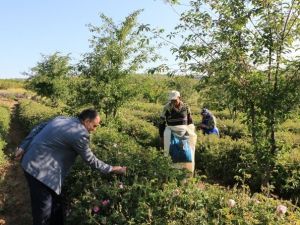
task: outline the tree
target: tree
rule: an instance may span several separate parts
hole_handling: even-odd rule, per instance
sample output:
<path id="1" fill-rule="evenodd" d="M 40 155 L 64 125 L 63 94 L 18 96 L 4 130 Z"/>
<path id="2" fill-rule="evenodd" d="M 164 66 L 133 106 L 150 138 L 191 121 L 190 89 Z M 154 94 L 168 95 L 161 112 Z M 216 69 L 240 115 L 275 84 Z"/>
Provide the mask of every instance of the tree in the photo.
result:
<path id="1" fill-rule="evenodd" d="M 246 122 L 252 135 L 252 140 L 256 149 L 258 163 L 266 168 L 261 167 L 262 183 L 266 184 L 269 180 L 274 164 L 274 159 L 279 150 L 275 134 L 278 125 L 284 121 L 292 111 L 298 107 L 300 102 L 300 79 L 299 72 L 300 66 L 298 49 L 300 33 L 300 0 L 249 0 L 245 1 L 235 0 L 193 0 L 189 10 L 181 14 L 181 22 L 170 36 L 179 35 L 184 41 L 180 47 L 171 49 L 177 56 L 188 65 L 190 71 L 195 71 L 207 77 L 208 85 L 218 85 L 219 95 L 226 93 L 227 99 L 235 104 L 227 105 L 246 114 Z"/>
<path id="2" fill-rule="evenodd" d="M 39 95 L 43 97 L 47 97 L 51 99 L 53 103 L 57 103 L 60 100 L 65 100 L 68 94 L 67 81 L 69 76 L 72 68 L 69 64 L 69 60 L 70 60 L 69 56 L 62 56 L 57 52 L 51 55 L 42 55 L 42 59 L 35 67 L 31 68 L 31 73 L 26 73 L 29 77 L 27 84 L 28 88 L 34 91 Z"/>
<path id="3" fill-rule="evenodd" d="M 138 99 L 142 101 L 147 101 L 151 103 L 164 103 L 167 95 L 167 78 L 169 77 L 158 75 L 159 74 L 151 75 L 147 75 L 137 74 L 132 76 L 131 80 L 134 84 L 135 88 L 138 92 Z"/>
<path id="4" fill-rule="evenodd" d="M 78 100 L 80 104 L 92 104 L 96 109 L 104 111 L 106 116 L 116 116 L 118 108 L 136 94 L 136 91 L 130 83 L 128 75 L 142 68 L 143 63 L 150 60 L 154 60 L 158 57 L 154 52 L 154 47 L 151 47 L 148 39 L 138 27 L 137 18 L 141 11 L 134 12 L 125 18 L 124 22 L 119 25 L 115 24 L 112 19 L 102 14 L 101 16 L 102 24 L 100 27 L 90 25 L 90 30 L 93 34 L 91 41 L 92 52 L 85 55 L 84 59 L 80 64 L 79 69 L 85 81 L 79 91 Z"/>
<path id="5" fill-rule="evenodd" d="M 175 77 L 170 77 L 168 80 L 168 86 L 169 90 L 175 90 L 179 91 L 181 96 L 183 100 L 191 106 L 196 105 L 198 100 L 199 95 L 198 94 L 196 90 L 195 91 L 197 84 L 197 80 L 192 77 L 184 76 L 173 76 Z"/>

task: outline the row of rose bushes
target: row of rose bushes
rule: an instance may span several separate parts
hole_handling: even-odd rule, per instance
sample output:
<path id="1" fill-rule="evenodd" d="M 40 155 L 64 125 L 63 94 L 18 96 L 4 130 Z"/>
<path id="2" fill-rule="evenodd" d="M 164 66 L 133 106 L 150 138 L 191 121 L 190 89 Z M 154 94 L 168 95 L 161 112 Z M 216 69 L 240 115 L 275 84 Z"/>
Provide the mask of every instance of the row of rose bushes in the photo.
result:
<path id="1" fill-rule="evenodd" d="M 220 139 L 212 137 L 214 136 L 207 137 L 198 132 L 198 141 L 196 155 L 196 168 L 206 175 L 210 178 L 218 181 L 224 184 L 232 185 L 246 175 L 252 176 L 247 179 L 247 184 L 251 186 L 252 190 L 259 190 L 261 185 L 261 177 L 259 165 L 257 164 L 253 147 L 251 146 L 246 126 L 240 123 L 239 120 L 234 121 L 230 119 L 230 114 L 226 111 L 214 112 L 216 116 L 223 119 L 218 121 L 218 125 L 222 138 Z M 275 186 L 276 192 L 282 196 L 295 199 L 299 198 L 299 190 L 297 185 L 300 183 L 300 178 L 298 166 L 300 163 L 299 157 L 295 156 L 299 151 L 300 141 L 300 123 L 295 120 L 289 119 L 282 125 L 276 135 L 278 142 L 284 149 L 283 153 L 279 154 L 275 162 L 276 166 L 273 172 L 271 183 Z M 157 122 L 159 119 L 159 114 L 161 110 L 161 105 L 150 103 L 133 102 L 130 106 L 125 107 L 122 112 L 124 118 L 129 118 L 127 123 L 137 123 L 141 119 L 157 126 Z M 195 124 L 199 123 L 201 119 L 198 114 L 194 118 Z M 147 137 L 154 137 L 157 133 L 153 133 Z M 143 129 L 140 129 L 140 133 L 144 133 Z M 285 157 L 285 155 L 291 156 L 293 157 Z"/>
<path id="2" fill-rule="evenodd" d="M 119 117 L 114 122 L 117 126 L 118 131 L 129 135 L 135 139 L 135 141 L 141 145 L 151 146 L 156 147 L 158 147 L 159 140 L 158 139 L 158 129 L 151 123 L 141 118 L 136 117 L 136 115 L 133 115 L 126 112 L 126 113 L 119 115 Z"/>
<path id="3" fill-rule="evenodd" d="M 158 140 L 157 138 L 158 134 L 158 130 L 157 128 L 159 120 L 159 116 L 162 110 L 162 106 L 157 104 L 141 102 L 134 102 L 124 106 L 121 110 L 117 119 L 115 119 L 114 123 L 119 131 L 130 135 L 135 138 L 135 140 L 141 144 L 144 144 L 153 146 L 157 146 Z M 55 115 L 61 114 L 61 109 L 57 108 L 50 108 L 44 105 L 31 100 L 24 100 L 20 101 L 21 111 L 19 112 L 20 118 L 22 122 L 26 123 L 26 120 L 23 120 L 23 115 L 25 112 L 27 117 L 30 117 L 29 124 L 23 124 L 27 127 L 32 128 L 38 121 L 43 120 L 47 120 Z M 227 120 L 220 121 L 219 126 L 222 133 L 224 137 L 228 136 L 234 139 L 237 137 L 244 137 L 246 129 L 238 122 L 232 122 L 232 120 L 225 119 Z M 195 116 L 195 124 L 200 124 L 200 117 Z M 39 110 L 35 111 L 37 107 Z M 41 117 L 45 115 L 43 119 Z"/>
<path id="4" fill-rule="evenodd" d="M 10 123 L 10 109 L 6 106 L 1 106 L 0 104 L 0 167 L 6 163 L 6 159 L 5 155 L 3 151 L 5 147 L 6 143 L 6 137 L 9 131 Z"/>
<path id="5" fill-rule="evenodd" d="M 132 102 L 121 109 L 121 113 L 122 117 L 132 116 L 142 120 L 150 123 L 157 127 L 159 123 L 159 118 L 162 110 L 162 106 L 158 104 L 142 102 Z M 230 117 L 229 113 L 226 111 L 219 112 L 214 112 L 217 118 L 217 122 L 221 137 L 229 136 L 233 139 L 240 139 L 246 137 L 248 134 L 246 126 L 244 125 L 238 120 L 233 121 Z M 201 118 L 200 114 L 195 113 L 193 116 L 193 120 L 196 126 L 201 123 Z"/>
<path id="6" fill-rule="evenodd" d="M 140 119 L 146 121 L 150 123 L 156 127 L 158 127 L 159 122 L 159 118 L 162 110 L 162 105 L 152 103 L 140 102 L 131 102 L 123 107 L 120 112 L 121 116 L 126 118 L 127 116 L 132 117 L 136 117 L 136 119 Z M 229 113 L 225 111 L 220 112 L 214 112 L 217 118 L 217 122 L 221 137 L 229 136 L 233 139 L 240 139 L 246 137 L 248 134 L 246 126 L 244 125 L 238 120 L 233 121 L 230 117 Z M 199 112 L 192 115 L 194 122 L 196 126 L 200 124 L 201 120 L 201 116 Z"/>
<path id="7" fill-rule="evenodd" d="M 35 101 L 27 99 L 21 99 L 20 101 L 19 99 L 19 104 L 17 109 L 18 117 L 19 121 L 23 124 L 23 126 L 29 130 L 31 129 L 39 123 L 44 122 L 54 117 L 61 114 L 61 109 L 57 108 L 52 108 L 44 105 Z"/>
<path id="8" fill-rule="evenodd" d="M 128 165 L 128 173 L 126 177 L 111 176 L 102 176 L 96 171 L 88 169 L 82 162 L 78 162 L 66 186 L 68 191 L 67 198 L 71 200 L 68 210 L 68 222 L 73 225 L 77 220 L 85 221 L 81 224 L 92 224 L 96 223 L 105 224 L 256 224 L 292 224 L 299 219 L 299 210 L 289 202 L 270 199 L 260 195 L 251 195 L 236 189 L 227 190 L 220 187 L 203 183 L 199 177 L 186 180 L 182 173 L 172 168 L 169 159 L 164 157 L 160 152 L 155 149 L 138 145 L 130 136 L 120 133 L 115 129 L 107 127 L 99 129 L 93 137 L 93 148 L 97 155 L 110 164 Z M 286 207 L 290 210 L 295 210 L 292 216 L 288 218 L 282 214 Z"/>
<path id="9" fill-rule="evenodd" d="M 220 114 L 224 120 L 218 120 L 218 126 L 223 138 L 217 138 L 213 136 L 204 136 L 198 131 L 198 141 L 196 151 L 196 169 L 202 174 L 204 174 L 211 180 L 217 181 L 223 184 L 232 186 L 238 182 L 244 182 L 251 187 L 252 191 L 259 191 L 261 187 L 261 165 L 257 164 L 255 153 L 247 132 L 246 126 L 242 124 L 237 120 L 233 122 L 229 117 L 228 112 L 224 111 Z M 290 198 L 296 201 L 300 198 L 299 189 L 300 185 L 300 174 L 299 170 L 300 160 L 298 155 L 300 142 L 300 135 L 298 131 L 299 124 L 292 120 L 287 120 L 276 134 L 279 143 L 283 149 L 282 153 L 278 155 L 275 161 L 275 167 L 272 173 L 270 184 L 274 185 L 274 190 L 276 194 L 286 198 Z M 137 141 L 149 138 L 144 144 L 150 143 L 149 139 L 153 141 L 158 134 L 150 124 L 157 125 L 161 106 L 153 103 L 147 103 L 135 102 L 121 110 L 123 121 L 117 126 L 128 132 L 126 133 L 135 137 Z M 195 116 L 195 124 L 200 123 L 200 117 Z M 132 124 L 144 124 L 141 126 Z M 142 135 L 136 136 L 137 132 Z M 134 126 L 135 130 L 130 132 Z M 148 126 L 144 121 L 149 122 Z M 217 112 L 214 113 L 219 116 Z"/>
<path id="10" fill-rule="evenodd" d="M 232 138 L 226 137 L 220 139 L 211 137 L 205 137 L 198 132 L 198 142 L 196 152 L 196 169 L 207 176 L 208 178 L 219 182 L 226 185 L 233 185 L 239 180 L 247 174 L 251 176 L 246 182 L 253 190 L 259 190 L 261 185 L 261 175 L 259 172 L 259 168 L 255 159 L 255 155 L 252 147 L 247 139 L 232 140 Z M 132 106 L 124 107 L 120 114 L 119 118 L 115 120 L 115 126 L 118 132 L 130 135 L 139 144 L 143 146 L 150 146 L 157 147 L 158 143 L 158 133 L 157 129 L 153 124 L 153 115 L 158 113 L 159 109 L 156 104 L 142 103 L 134 102 Z M 279 155 L 276 161 L 276 165 L 271 182 L 275 187 L 276 193 L 287 198 L 293 198 L 295 201 L 299 196 L 299 189 L 297 185 L 300 181 L 299 168 L 298 170 L 299 161 L 297 157 L 289 158 Z M 23 110 L 27 112 L 27 116 L 30 117 L 29 123 L 31 128 L 40 119 L 42 114 L 46 120 L 55 115 L 61 110 L 55 109 L 50 109 L 45 106 L 35 102 L 24 99 L 21 103 Z M 293 143 L 293 141 L 289 141 L 286 137 L 290 135 L 297 136 L 297 134 L 292 134 L 289 132 L 282 132 L 286 135 L 281 138 L 282 142 Z M 287 156 L 292 149 L 288 147 Z M 293 156 L 298 150 L 293 150 Z M 35 106 L 39 108 L 37 111 Z M 20 116 L 23 117 L 21 111 Z"/>
<path id="11" fill-rule="evenodd" d="M 267 198 L 262 195 L 253 195 L 237 189 L 228 190 L 218 186 L 203 183 L 199 177 L 187 179 L 185 173 L 172 167 L 169 159 L 163 156 L 161 152 L 154 148 L 151 141 L 137 141 L 146 126 L 141 126 L 141 130 L 133 135 L 131 130 L 125 131 L 118 122 L 115 126 L 101 127 L 92 137 L 92 148 L 97 156 L 108 163 L 115 165 L 125 165 L 129 168 L 126 176 L 105 176 L 87 167 L 81 160 L 77 161 L 65 185 L 65 196 L 67 204 L 67 224 L 92 224 L 293 224 L 300 221 L 300 210 L 288 201 L 281 201 Z M 47 120 L 52 111 L 52 116 L 56 115 L 56 109 L 46 108 L 40 105 L 31 103 L 31 107 L 26 108 L 26 104 L 21 103 L 19 112 L 22 112 L 22 120 L 28 128 L 40 121 Z M 126 118 L 129 120 L 126 125 L 137 122 L 135 117 L 123 116 L 122 121 L 124 127 Z M 32 111 L 38 112 L 38 116 L 33 116 Z M 135 129 L 139 129 L 138 125 Z"/>
<path id="12" fill-rule="evenodd" d="M 20 80 L 12 79 L 0 79 L 0 90 L 12 89 L 12 88 L 16 89 L 17 88 L 23 88 L 24 86 L 24 81 Z"/>
<path id="13" fill-rule="evenodd" d="M 249 140 L 245 139 L 233 140 L 229 138 L 217 138 L 214 136 L 202 136 L 199 134 L 195 157 L 196 163 L 195 162 L 196 168 L 201 174 L 205 174 L 209 179 L 220 182 L 225 185 L 233 185 L 237 183 L 245 183 L 250 186 L 251 190 L 255 191 L 259 191 L 262 183 L 261 178 L 261 171 L 263 168 L 257 163 L 255 151 Z M 273 193 L 287 199 L 293 199 L 296 203 L 300 197 L 300 148 L 292 148 L 287 145 L 284 146 L 281 151 L 274 160 L 275 166 L 271 174 L 271 178 L 270 182 L 274 187 Z"/>

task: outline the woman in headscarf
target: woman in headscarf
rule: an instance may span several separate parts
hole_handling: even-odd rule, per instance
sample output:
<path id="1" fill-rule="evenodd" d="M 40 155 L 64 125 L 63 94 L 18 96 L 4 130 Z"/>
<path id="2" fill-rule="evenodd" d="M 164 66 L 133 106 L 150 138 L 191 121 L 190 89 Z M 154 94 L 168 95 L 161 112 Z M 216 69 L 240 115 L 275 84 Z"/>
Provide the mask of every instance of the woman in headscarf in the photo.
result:
<path id="1" fill-rule="evenodd" d="M 197 137 L 195 133 L 195 128 L 192 120 L 191 113 L 189 106 L 181 101 L 180 97 L 180 93 L 177 91 L 171 91 L 168 98 L 169 102 L 164 106 L 160 119 L 159 130 L 161 140 L 166 155 L 170 155 L 174 163 L 175 167 L 180 168 L 185 168 L 194 173 L 194 158 L 196 141 Z M 181 156 L 176 157 L 174 151 L 180 151 L 180 155 L 183 151 L 182 150 L 186 151 L 187 149 L 190 153 L 191 158 L 179 157 Z"/>
<path id="2" fill-rule="evenodd" d="M 215 134 L 219 136 L 219 131 L 216 125 L 216 118 L 214 116 L 208 109 L 204 108 L 203 108 L 200 114 L 202 115 L 202 121 L 199 127 L 203 132 L 204 135 Z"/>

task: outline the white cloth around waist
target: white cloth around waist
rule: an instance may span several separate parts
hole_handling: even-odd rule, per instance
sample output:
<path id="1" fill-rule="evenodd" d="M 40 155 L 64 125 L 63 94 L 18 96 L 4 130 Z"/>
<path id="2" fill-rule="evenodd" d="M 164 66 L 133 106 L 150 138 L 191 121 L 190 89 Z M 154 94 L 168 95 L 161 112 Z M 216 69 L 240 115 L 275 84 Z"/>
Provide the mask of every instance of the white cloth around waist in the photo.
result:
<path id="1" fill-rule="evenodd" d="M 189 144 L 192 151 L 192 163 L 174 163 L 178 166 L 175 167 L 182 168 L 186 168 L 190 170 L 192 173 L 194 170 L 195 149 L 197 138 L 197 136 L 195 132 L 195 128 L 194 124 L 190 124 L 190 125 L 167 126 L 164 131 L 164 154 L 169 157 L 169 153 L 171 138 L 171 133 L 178 136 L 179 137 L 183 137 L 184 135 L 188 135 L 189 137 Z"/>

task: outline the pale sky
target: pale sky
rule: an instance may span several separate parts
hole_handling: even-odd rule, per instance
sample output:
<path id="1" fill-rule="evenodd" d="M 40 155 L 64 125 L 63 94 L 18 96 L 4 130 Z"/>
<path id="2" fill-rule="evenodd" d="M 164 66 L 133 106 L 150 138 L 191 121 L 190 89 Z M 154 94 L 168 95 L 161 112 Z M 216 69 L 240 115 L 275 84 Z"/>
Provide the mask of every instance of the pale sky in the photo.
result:
<path id="1" fill-rule="evenodd" d="M 42 59 L 41 54 L 48 55 L 58 51 L 64 55 L 69 53 L 74 62 L 82 58 L 82 54 L 90 51 L 88 38 L 91 38 L 91 34 L 86 24 L 100 25 L 99 13 L 103 13 L 112 18 L 118 24 L 123 21 L 125 17 L 135 10 L 140 9 L 145 9 L 139 17 L 139 22 L 149 24 L 154 27 L 160 27 L 171 31 L 179 22 L 179 17 L 171 6 L 163 0 L 61 0 L 0 0 L 0 78 L 27 78 L 21 74 L 28 71 L 33 67 Z M 174 61 L 174 59 L 168 49 L 164 49 L 162 55 Z M 184 5 L 174 7 L 177 12 L 189 9 Z M 188 1 L 180 1 L 184 3 Z"/>

